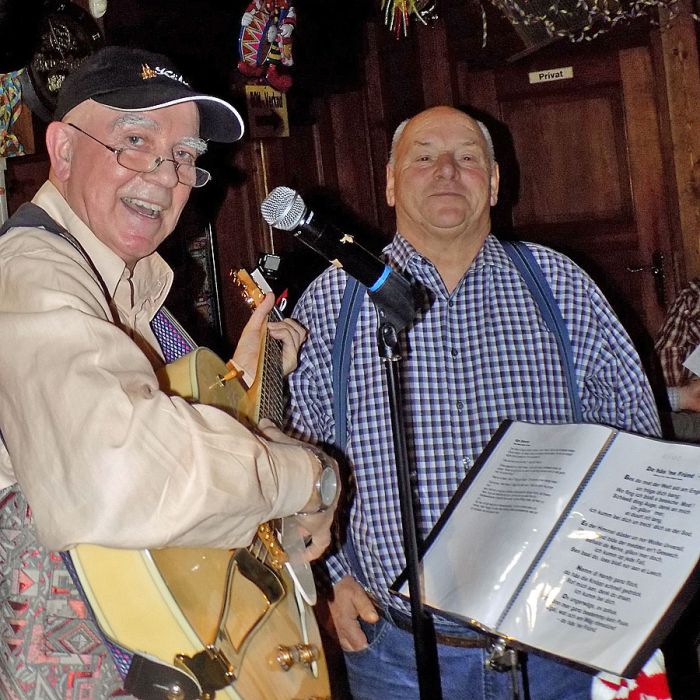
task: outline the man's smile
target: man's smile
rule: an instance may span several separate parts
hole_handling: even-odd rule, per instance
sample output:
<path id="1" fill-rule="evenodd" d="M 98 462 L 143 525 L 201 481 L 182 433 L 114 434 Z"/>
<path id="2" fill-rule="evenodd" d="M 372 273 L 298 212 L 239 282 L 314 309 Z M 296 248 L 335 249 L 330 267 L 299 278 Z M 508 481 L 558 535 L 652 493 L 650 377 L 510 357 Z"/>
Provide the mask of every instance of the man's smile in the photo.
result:
<path id="1" fill-rule="evenodd" d="M 163 207 L 148 201 L 132 197 L 122 197 L 122 202 L 130 209 L 138 214 L 152 219 L 156 219 L 160 217 Z"/>

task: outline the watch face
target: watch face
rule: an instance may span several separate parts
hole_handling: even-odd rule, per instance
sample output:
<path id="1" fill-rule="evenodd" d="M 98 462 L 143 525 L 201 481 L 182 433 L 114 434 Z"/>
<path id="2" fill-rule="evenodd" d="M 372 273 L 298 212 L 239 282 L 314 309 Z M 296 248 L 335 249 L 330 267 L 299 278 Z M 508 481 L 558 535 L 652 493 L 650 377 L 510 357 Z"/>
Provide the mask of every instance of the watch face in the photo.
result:
<path id="1" fill-rule="evenodd" d="M 332 467 L 325 466 L 320 475 L 319 486 L 320 495 L 322 506 L 327 509 L 334 501 L 337 491 L 337 476 L 335 471 Z"/>
<path id="2" fill-rule="evenodd" d="M 71 2 L 57 0 L 47 4 L 42 21 L 38 46 L 21 79 L 23 92 L 23 99 L 37 116 L 46 121 L 51 120 L 56 104 L 57 94 L 66 76 L 88 56 L 104 44 L 99 28 L 91 16 L 79 6 Z"/>

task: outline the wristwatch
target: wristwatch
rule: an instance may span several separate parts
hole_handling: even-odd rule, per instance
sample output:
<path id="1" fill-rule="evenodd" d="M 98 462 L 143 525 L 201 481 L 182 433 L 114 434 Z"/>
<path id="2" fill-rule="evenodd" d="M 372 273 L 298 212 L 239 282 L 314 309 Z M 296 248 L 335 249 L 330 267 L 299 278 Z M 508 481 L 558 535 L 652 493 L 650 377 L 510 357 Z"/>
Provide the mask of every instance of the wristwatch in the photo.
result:
<path id="1" fill-rule="evenodd" d="M 306 445 L 305 449 L 313 454 L 318 461 L 321 468 L 314 486 L 314 494 L 319 505 L 317 509 L 312 511 L 301 511 L 297 513 L 303 515 L 307 515 L 324 512 L 334 503 L 338 490 L 338 476 L 333 464 L 329 460 L 327 456 L 322 450 Z"/>

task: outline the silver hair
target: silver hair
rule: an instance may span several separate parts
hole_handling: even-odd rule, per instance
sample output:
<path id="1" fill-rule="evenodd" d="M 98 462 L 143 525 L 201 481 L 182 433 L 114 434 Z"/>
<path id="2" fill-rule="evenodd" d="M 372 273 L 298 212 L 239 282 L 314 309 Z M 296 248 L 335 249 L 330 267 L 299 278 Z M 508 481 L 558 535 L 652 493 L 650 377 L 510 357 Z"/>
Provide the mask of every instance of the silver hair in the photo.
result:
<path id="1" fill-rule="evenodd" d="M 389 165 L 394 165 L 398 143 L 403 133 L 411 118 L 407 118 L 401 122 L 396 129 L 392 138 L 389 160 Z M 484 123 L 475 119 L 475 122 L 481 131 L 487 146 L 487 153 L 489 157 L 489 165 L 492 166 L 495 162 L 495 152 L 492 138 L 488 129 Z"/>

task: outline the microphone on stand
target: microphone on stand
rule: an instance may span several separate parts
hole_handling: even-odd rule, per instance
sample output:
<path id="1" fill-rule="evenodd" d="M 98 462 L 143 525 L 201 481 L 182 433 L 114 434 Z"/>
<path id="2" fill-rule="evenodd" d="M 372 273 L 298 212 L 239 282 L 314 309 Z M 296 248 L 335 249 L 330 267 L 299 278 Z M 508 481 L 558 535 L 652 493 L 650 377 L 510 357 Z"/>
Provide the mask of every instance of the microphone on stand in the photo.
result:
<path id="1" fill-rule="evenodd" d="M 308 208 L 299 194 L 290 188 L 281 186 L 274 189 L 261 204 L 261 213 L 267 223 L 281 230 L 293 232 L 294 236 L 334 265 L 342 267 L 351 276 L 367 287 L 370 296 L 386 319 L 400 329 L 408 325 L 416 315 L 414 296 L 410 281 L 379 259 L 356 242 L 351 234 L 345 233 L 329 222 L 325 221 Z"/>

